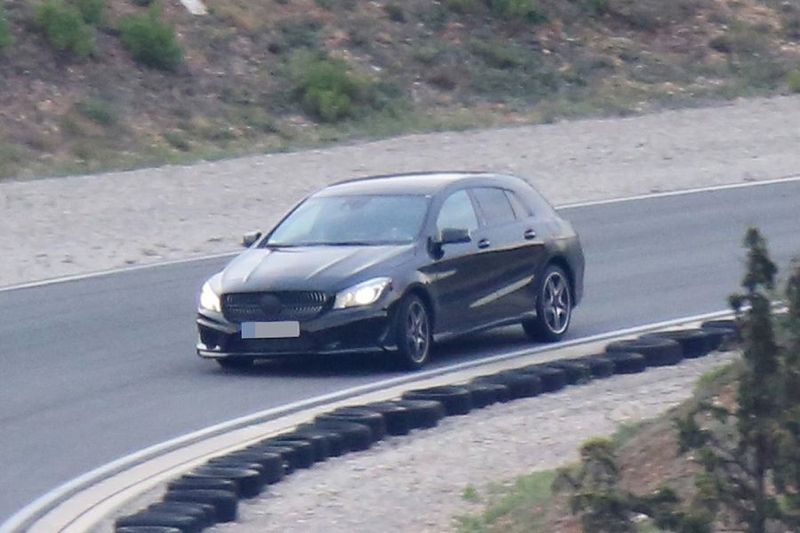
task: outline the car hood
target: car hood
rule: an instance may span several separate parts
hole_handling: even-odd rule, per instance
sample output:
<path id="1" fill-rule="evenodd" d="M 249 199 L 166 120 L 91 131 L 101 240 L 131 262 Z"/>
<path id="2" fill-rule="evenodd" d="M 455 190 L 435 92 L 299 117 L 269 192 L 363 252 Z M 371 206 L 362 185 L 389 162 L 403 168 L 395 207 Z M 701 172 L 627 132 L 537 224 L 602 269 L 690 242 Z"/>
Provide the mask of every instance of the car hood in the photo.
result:
<path id="1" fill-rule="evenodd" d="M 320 290 L 328 292 L 335 292 L 373 276 L 386 276 L 391 274 L 390 270 L 413 256 L 414 245 L 394 245 L 390 246 L 319 246 L 276 248 L 271 249 L 259 248 L 249 249 L 231 261 L 219 275 L 220 293 L 280 290 Z"/>

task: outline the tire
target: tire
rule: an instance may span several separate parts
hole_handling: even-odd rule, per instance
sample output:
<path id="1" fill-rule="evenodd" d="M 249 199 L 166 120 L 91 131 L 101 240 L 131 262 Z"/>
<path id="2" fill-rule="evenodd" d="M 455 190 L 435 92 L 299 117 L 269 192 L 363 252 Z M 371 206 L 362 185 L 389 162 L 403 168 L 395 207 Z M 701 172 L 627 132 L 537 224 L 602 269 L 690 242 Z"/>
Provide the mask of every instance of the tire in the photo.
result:
<path id="1" fill-rule="evenodd" d="M 701 329 L 710 332 L 723 332 L 723 339 L 717 349 L 728 350 L 732 344 L 740 342 L 742 338 L 741 332 L 738 325 L 735 320 L 730 319 L 726 320 L 716 320 L 706 321 L 701 324 Z"/>
<path id="2" fill-rule="evenodd" d="M 430 313 L 424 302 L 417 296 L 410 294 L 402 299 L 396 308 L 394 322 L 394 335 L 397 348 L 396 357 L 398 365 L 407 370 L 417 370 L 423 367 L 429 360 L 432 340 Z"/>
<path id="3" fill-rule="evenodd" d="M 384 418 L 381 414 L 367 409 L 356 407 L 343 407 L 335 410 L 331 412 L 320 415 L 315 418 L 315 421 L 329 420 L 351 422 L 365 425 L 370 428 L 375 441 L 381 440 L 386 437 L 387 430 Z"/>
<path id="4" fill-rule="evenodd" d="M 568 385 L 580 384 L 588 382 L 593 378 L 589 364 L 585 362 L 575 361 L 561 360 L 546 363 L 545 366 L 562 370 L 565 372 L 566 381 Z"/>
<path id="5" fill-rule="evenodd" d="M 160 501 L 147 506 L 146 511 L 153 512 L 162 512 L 183 514 L 199 518 L 202 522 L 202 528 L 204 529 L 213 525 L 217 522 L 215 506 L 209 504 L 169 501 Z"/>
<path id="6" fill-rule="evenodd" d="M 226 357 L 222 358 L 216 359 L 217 364 L 225 370 L 244 370 L 252 367 L 254 363 L 254 358 L 250 357 Z"/>
<path id="7" fill-rule="evenodd" d="M 468 414 L 472 408 L 472 404 L 470 392 L 466 389 L 462 387 L 445 385 L 441 386 L 414 390 L 405 392 L 401 397 L 406 400 L 431 400 L 441 402 L 445 409 L 447 416 L 462 415 Z"/>
<path id="8" fill-rule="evenodd" d="M 253 470 L 259 473 L 259 480 L 262 486 L 267 485 L 267 475 L 264 467 L 255 461 L 233 457 L 225 456 L 220 456 L 208 460 L 205 464 L 210 467 L 239 468 Z"/>
<path id="9" fill-rule="evenodd" d="M 243 462 L 256 463 L 262 467 L 262 474 L 266 484 L 273 484 L 279 482 L 284 476 L 285 472 L 283 456 L 277 453 L 242 450 L 230 453 L 222 457 L 232 460 Z"/>
<path id="10" fill-rule="evenodd" d="M 570 360 L 571 362 L 575 362 L 581 364 L 586 364 L 589 368 L 592 378 L 596 379 L 601 378 L 606 378 L 615 374 L 615 363 L 603 354 L 601 355 L 592 355 Z"/>
<path id="11" fill-rule="evenodd" d="M 406 435 L 412 430 L 412 414 L 410 410 L 395 403 L 391 402 L 378 402 L 367 405 L 363 408 L 381 414 L 385 422 L 387 434 L 394 436 Z"/>
<path id="12" fill-rule="evenodd" d="M 410 411 L 410 417 L 411 429 L 426 429 L 436 427 L 441 419 L 446 416 L 446 412 L 442 403 L 438 401 L 420 400 L 398 400 L 390 402 Z"/>
<path id="13" fill-rule="evenodd" d="M 676 341 L 663 338 L 637 338 L 639 339 L 624 340 L 613 342 L 606 346 L 606 353 L 619 352 L 628 352 L 639 353 L 645 357 L 647 366 L 666 366 L 678 364 L 683 360 L 683 351 L 680 344 Z"/>
<path id="14" fill-rule="evenodd" d="M 317 461 L 328 460 L 326 459 L 334 455 L 334 450 L 332 450 L 329 436 L 321 435 L 323 434 L 304 433 L 294 432 L 278 435 L 282 439 L 297 440 L 306 441 L 310 443 L 314 449 L 315 456 Z M 336 456 L 341 455 L 341 450 L 337 450 Z M 341 439 L 339 437 L 339 443 L 341 443 Z"/>
<path id="15" fill-rule="evenodd" d="M 542 382 L 540 377 L 536 375 L 521 373 L 513 370 L 511 371 L 506 371 L 491 375 L 481 376 L 471 380 L 475 383 L 493 383 L 502 385 L 508 388 L 509 395 L 511 400 L 529 397 L 534 397 L 542 393 Z"/>
<path id="16" fill-rule="evenodd" d="M 500 395 L 504 393 L 504 397 L 508 398 L 508 390 L 505 386 L 493 383 L 488 383 L 471 383 L 459 385 L 469 391 L 471 397 L 473 408 L 477 409 L 486 407 L 500 401 Z"/>
<path id="17" fill-rule="evenodd" d="M 292 440 L 279 437 L 266 439 L 265 444 L 290 448 L 294 450 L 296 454 L 296 468 L 310 468 L 318 459 L 313 445 L 307 441 L 303 440 Z"/>
<path id="18" fill-rule="evenodd" d="M 302 467 L 298 465 L 299 460 L 297 451 L 293 448 L 286 446 L 281 446 L 273 444 L 268 444 L 261 443 L 249 446 L 243 451 L 251 451 L 259 453 L 272 453 L 280 455 L 283 460 L 283 465 L 284 475 L 290 474 L 297 469 Z"/>
<path id="19" fill-rule="evenodd" d="M 327 431 L 320 429 L 315 430 L 311 429 L 307 429 L 301 430 L 299 429 L 292 433 L 302 438 L 306 436 L 314 437 L 318 436 L 327 439 L 329 456 L 333 457 L 337 457 L 347 453 L 348 449 L 347 449 L 343 438 L 340 434 L 333 431 Z"/>
<path id="20" fill-rule="evenodd" d="M 606 357 L 614 363 L 614 373 L 619 374 L 631 374 L 644 372 L 647 367 L 647 361 L 644 355 L 630 352 L 612 352 L 606 354 Z"/>
<path id="21" fill-rule="evenodd" d="M 115 527 L 115 533 L 181 533 L 181 529 L 173 527 L 163 526 L 132 526 L 126 527 Z"/>
<path id="22" fill-rule="evenodd" d="M 236 482 L 239 495 L 244 498 L 251 498 L 257 496 L 263 488 L 262 478 L 258 471 L 241 468 L 206 466 L 201 466 L 191 471 L 190 475 L 198 477 L 204 477 L 228 479 Z"/>
<path id="23" fill-rule="evenodd" d="M 571 321 L 572 309 L 572 289 L 569 279 L 564 270 L 550 263 L 546 268 L 536 286 L 536 320 L 522 322 L 527 335 L 535 340 L 549 342 L 560 341 L 567 332 Z"/>
<path id="24" fill-rule="evenodd" d="M 566 372 L 562 369 L 548 366 L 542 364 L 532 365 L 518 369 L 519 373 L 532 374 L 537 376 L 541 379 L 542 387 L 542 392 L 555 392 L 564 388 L 567 386 L 567 377 Z"/>
<path id="25" fill-rule="evenodd" d="M 167 491 L 178 490 L 184 491 L 201 490 L 219 490 L 232 493 L 238 497 L 238 491 L 236 483 L 231 480 L 220 478 L 200 478 L 187 475 L 170 482 L 167 487 Z"/>
<path id="26" fill-rule="evenodd" d="M 169 490 L 164 497 L 164 501 L 180 501 L 184 502 L 209 504 L 213 506 L 215 510 L 216 521 L 221 522 L 231 522 L 237 520 L 238 510 L 238 501 L 234 492 L 219 490 Z"/>
<path id="27" fill-rule="evenodd" d="M 171 512 L 140 511 L 138 513 L 120 518 L 115 521 L 115 529 L 117 532 L 126 527 L 149 526 L 156 526 L 176 529 L 182 533 L 199 533 L 202 529 L 202 519 L 193 516 Z"/>
<path id="28" fill-rule="evenodd" d="M 344 440 L 346 447 L 349 451 L 361 451 L 369 449 L 375 441 L 370 428 L 366 425 L 343 421 L 332 421 L 325 420 L 302 426 L 298 429 L 311 428 L 322 429 L 328 431 L 333 431 L 339 433 Z"/>
<path id="29" fill-rule="evenodd" d="M 680 344 L 684 358 L 697 358 L 705 356 L 712 351 L 712 342 L 710 334 L 700 329 L 686 329 L 684 330 L 677 330 L 657 332 L 641 336 L 644 338 L 663 338 L 673 340 Z"/>

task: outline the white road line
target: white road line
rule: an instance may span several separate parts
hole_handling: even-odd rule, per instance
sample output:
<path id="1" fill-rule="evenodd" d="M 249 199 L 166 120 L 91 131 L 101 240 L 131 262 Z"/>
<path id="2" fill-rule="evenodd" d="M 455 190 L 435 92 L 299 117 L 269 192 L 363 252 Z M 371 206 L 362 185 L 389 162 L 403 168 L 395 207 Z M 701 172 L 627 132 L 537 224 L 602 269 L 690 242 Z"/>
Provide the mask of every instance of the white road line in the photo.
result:
<path id="1" fill-rule="evenodd" d="M 674 191 L 653 193 L 619 198 L 582 202 L 556 206 L 556 210 L 566 210 L 578 208 L 666 197 L 687 195 L 733 189 L 772 185 L 791 182 L 800 180 L 800 175 L 793 175 L 775 179 L 749 182 L 729 184 Z M 219 258 L 232 257 L 241 252 L 232 251 L 230 252 L 208 255 L 119 268 L 96 272 L 59 277 L 38 281 L 28 282 L 4 287 L 0 287 L 0 293 L 10 291 L 44 286 L 61 283 L 81 280 L 147 269 L 197 262 Z"/>
<path id="2" fill-rule="evenodd" d="M 558 210 L 564 210 L 601 205 L 620 203 L 642 200 L 695 194 L 728 190 L 733 189 L 756 187 L 800 181 L 800 175 L 791 175 L 780 178 L 769 180 L 757 181 L 709 186 L 705 187 L 672 191 L 650 193 L 646 194 L 627 197 L 582 202 L 563 205 L 555 207 Z"/>
<path id="3" fill-rule="evenodd" d="M 181 447 L 243 427 L 350 397 L 394 386 L 412 383 L 416 381 L 529 355 L 617 337 L 637 334 L 647 330 L 662 329 L 681 324 L 731 316 L 732 312 L 724 310 L 698 315 L 631 327 L 554 344 L 550 344 L 531 349 L 521 349 L 506 353 L 403 376 L 395 377 L 326 394 L 261 411 L 202 429 L 149 447 L 92 470 L 44 494 L 20 510 L 0 526 L 0 533 L 17 533 L 22 531 L 45 512 L 81 490 L 135 465 Z"/>

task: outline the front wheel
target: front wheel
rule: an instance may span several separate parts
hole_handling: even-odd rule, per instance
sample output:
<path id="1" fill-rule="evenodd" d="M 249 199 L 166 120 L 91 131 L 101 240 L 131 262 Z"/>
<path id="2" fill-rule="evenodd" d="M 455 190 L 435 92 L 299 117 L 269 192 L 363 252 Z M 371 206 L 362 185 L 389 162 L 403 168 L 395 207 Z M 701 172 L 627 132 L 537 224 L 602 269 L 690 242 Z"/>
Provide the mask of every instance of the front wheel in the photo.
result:
<path id="1" fill-rule="evenodd" d="M 398 349 L 397 356 L 398 361 L 402 367 L 411 370 L 419 369 L 428 361 L 432 342 L 432 336 L 430 314 L 424 302 L 418 296 L 408 295 L 399 303 L 396 313 L 394 326 L 396 343 Z"/>
<path id="2" fill-rule="evenodd" d="M 525 331 L 532 338 L 549 342 L 560 341 L 566 333 L 570 325 L 572 309 L 572 297 L 569 279 L 564 271 L 556 265 L 548 265 L 536 289 L 536 312 L 537 316 L 535 320 L 523 323 Z"/>

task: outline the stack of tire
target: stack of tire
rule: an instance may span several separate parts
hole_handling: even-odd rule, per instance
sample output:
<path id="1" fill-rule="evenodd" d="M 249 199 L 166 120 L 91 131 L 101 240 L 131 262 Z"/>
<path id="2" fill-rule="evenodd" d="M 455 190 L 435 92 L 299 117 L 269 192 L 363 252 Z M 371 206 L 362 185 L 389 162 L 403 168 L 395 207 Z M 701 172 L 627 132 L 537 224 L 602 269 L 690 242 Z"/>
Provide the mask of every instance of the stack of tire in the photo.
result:
<path id="1" fill-rule="evenodd" d="M 385 437 L 406 435 L 413 430 L 435 427 L 445 416 L 459 416 L 494 404 L 558 391 L 569 385 L 577 385 L 616 374 L 639 373 L 647 368 L 679 364 L 683 359 L 701 357 L 714 350 L 727 348 L 740 337 L 735 321 L 716 320 L 703 323 L 701 328 L 658 332 L 607 344 L 605 353 L 532 365 L 478 377 L 464 385 L 447 385 L 407 391 L 401 399 L 340 408 L 317 416 L 313 422 L 300 425 L 290 432 L 267 437 L 244 448 L 209 460 L 205 464 L 170 482 L 162 500 L 136 513 L 117 519 L 115 527 L 117 533 L 196 533 L 216 523 L 236 520 L 239 500 L 257 496 L 268 486 L 278 482 L 293 471 L 310 467 L 329 458 L 367 449 Z"/>

